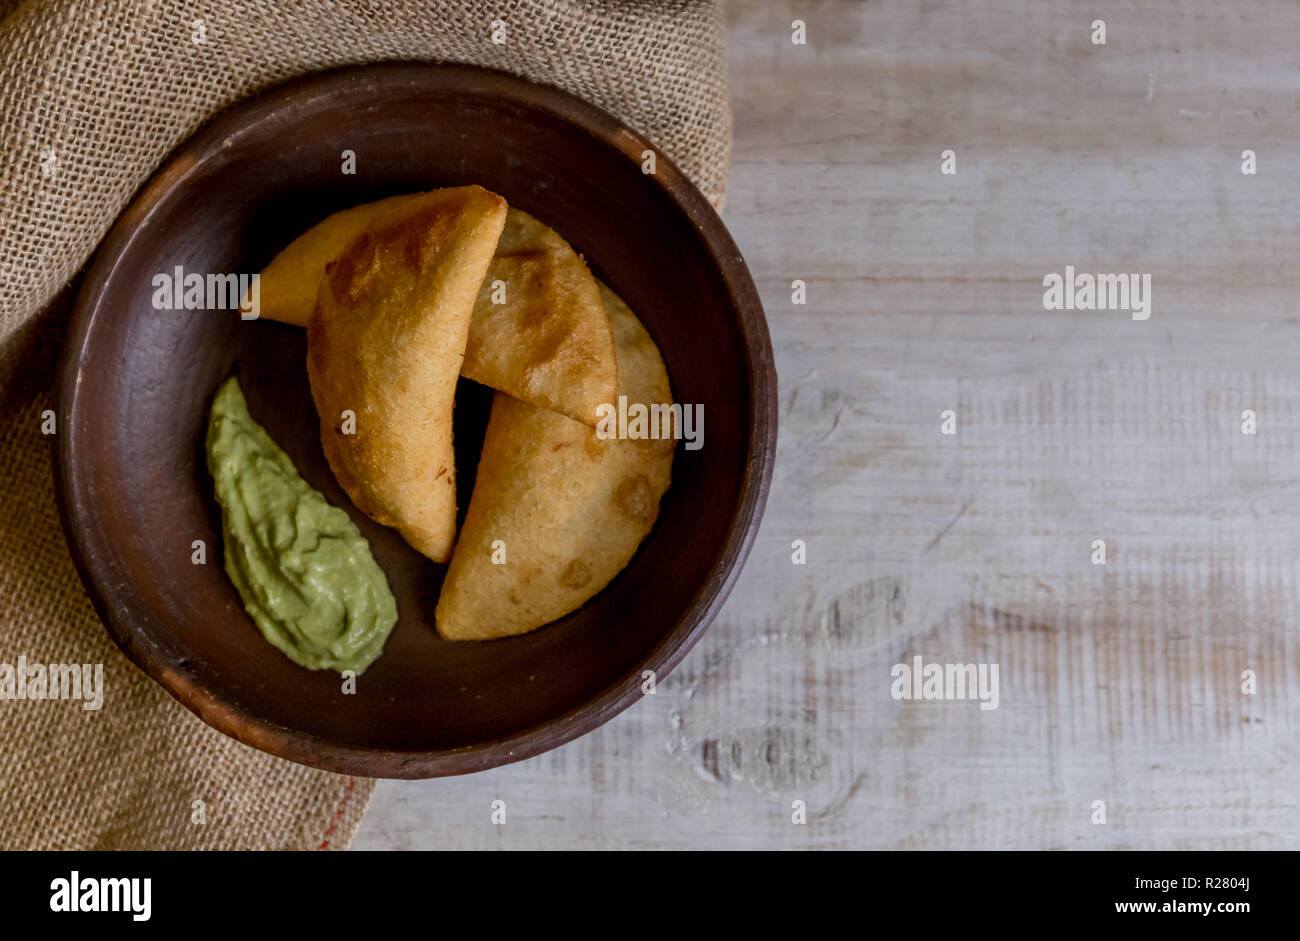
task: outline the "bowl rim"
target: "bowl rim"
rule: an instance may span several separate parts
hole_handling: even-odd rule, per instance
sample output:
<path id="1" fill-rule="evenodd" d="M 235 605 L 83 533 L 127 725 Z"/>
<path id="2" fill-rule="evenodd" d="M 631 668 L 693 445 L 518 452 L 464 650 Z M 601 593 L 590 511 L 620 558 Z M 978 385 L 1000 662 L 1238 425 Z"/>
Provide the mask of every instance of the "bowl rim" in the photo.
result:
<path id="1" fill-rule="evenodd" d="M 365 777 L 411 779 L 467 774 L 530 758 L 567 743 L 600 726 L 643 697 L 640 682 L 643 670 L 653 670 L 658 683 L 677 665 L 715 619 L 735 583 L 754 542 L 770 488 L 775 459 L 778 413 L 774 356 L 761 301 L 741 253 L 709 201 L 659 148 L 600 108 L 565 91 L 500 71 L 458 63 L 382 62 L 317 72 L 282 83 L 223 109 L 167 155 L 162 164 L 129 201 L 96 252 L 77 294 L 57 368 L 58 407 L 66 432 L 57 436 L 54 477 L 58 511 L 73 562 L 95 609 L 116 645 L 139 667 L 204 722 L 236 740 L 297 763 L 332 772 Z M 743 335 L 751 401 L 746 458 L 735 516 L 720 555 L 681 617 L 633 669 L 575 707 L 512 734 L 453 749 L 397 751 L 334 741 L 278 724 L 213 694 L 136 630 L 127 611 L 109 604 L 115 593 L 95 563 L 112 548 L 90 537 L 86 522 L 92 502 L 73 470 L 80 461 L 74 424 L 83 348 L 119 262 L 162 199 L 238 137 L 281 112 L 308 108 L 315 99 L 355 87 L 406 83 L 430 91 L 444 88 L 507 100 L 582 129 L 640 166 L 646 148 L 656 153 L 656 173 L 647 175 L 698 230 L 720 275 Z"/>

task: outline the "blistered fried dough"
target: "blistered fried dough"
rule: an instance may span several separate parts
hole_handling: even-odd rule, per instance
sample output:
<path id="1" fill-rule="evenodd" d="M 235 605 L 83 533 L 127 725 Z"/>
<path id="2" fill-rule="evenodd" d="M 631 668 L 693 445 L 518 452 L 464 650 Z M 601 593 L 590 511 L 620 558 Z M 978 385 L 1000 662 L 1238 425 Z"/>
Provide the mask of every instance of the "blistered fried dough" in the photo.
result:
<path id="1" fill-rule="evenodd" d="M 476 304 L 461 375 L 522 400 L 595 426 L 597 406 L 614 401 L 617 387 L 617 364 L 610 324 L 595 282 L 586 265 L 561 236 L 526 213 L 512 208 Z"/>
<path id="2" fill-rule="evenodd" d="M 411 195 L 400 195 L 343 210 L 328 217 L 300 236 L 278 253 L 260 274 L 258 316 L 306 328 L 314 310 L 318 289 L 327 264 L 339 256 L 345 247 L 383 213 L 396 208 L 412 199 Z"/>
<path id="3" fill-rule="evenodd" d="M 336 477 L 356 506 L 380 523 L 395 527 L 413 547 L 437 562 L 447 560 L 454 540 L 456 511 L 452 419 L 453 401 L 474 303 L 505 220 L 506 201 L 478 186 L 433 191 L 382 217 L 352 241 L 326 270 L 308 331 L 308 373 L 321 424 L 322 449 Z"/>
<path id="4" fill-rule="evenodd" d="M 594 425 L 597 405 L 614 400 L 617 380 L 613 340 L 596 285 L 584 262 L 558 234 L 521 210 L 510 209 L 495 257 L 476 300 L 462 375 L 527 401 Z M 332 215 L 291 242 L 260 274 L 260 316 L 305 327 L 314 306 L 317 288 L 326 266 L 348 243 L 373 222 L 419 196 L 406 195 L 362 205 Z"/>
<path id="5" fill-rule="evenodd" d="M 657 519 L 660 499 L 669 486 L 675 441 L 668 439 L 625 440 L 599 438 L 593 428 L 498 392 L 495 396 L 469 509 L 440 594 L 435 618 L 439 632 L 450 640 L 483 640 L 527 633 L 571 612 L 600 592 L 631 558 Z M 618 361 L 619 393 L 638 403 L 672 403 L 672 393 L 660 353 L 642 325 L 622 301 L 601 284 L 600 291 L 610 318 Z M 505 552 L 505 564 L 494 564 L 494 553 Z"/>

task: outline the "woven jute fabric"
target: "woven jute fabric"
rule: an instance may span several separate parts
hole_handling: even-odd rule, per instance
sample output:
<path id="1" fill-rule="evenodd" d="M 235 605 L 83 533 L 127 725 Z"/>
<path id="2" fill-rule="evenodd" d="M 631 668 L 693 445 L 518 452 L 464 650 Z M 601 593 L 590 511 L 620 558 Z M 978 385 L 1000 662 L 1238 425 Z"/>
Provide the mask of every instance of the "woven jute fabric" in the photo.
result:
<path id="1" fill-rule="evenodd" d="M 374 782 L 310 770 L 241 745 L 202 724 L 117 651 L 91 608 L 71 561 L 57 518 L 46 410 L 56 410 L 51 381 L 78 274 L 124 205 L 170 151 L 219 110 L 282 81 L 323 69 L 382 60 L 462 61 L 502 69 L 571 91 L 604 108 L 657 143 L 718 204 L 722 198 L 730 140 L 721 26 L 715 3 L 698 0 L 668 2 L 535 0 L 354 2 L 173 2 L 169 0 L 0 0 L 0 664 L 103 664 L 104 702 L 97 711 L 71 700 L 0 699 L 0 849 L 159 848 L 345 848 L 360 822 Z"/>

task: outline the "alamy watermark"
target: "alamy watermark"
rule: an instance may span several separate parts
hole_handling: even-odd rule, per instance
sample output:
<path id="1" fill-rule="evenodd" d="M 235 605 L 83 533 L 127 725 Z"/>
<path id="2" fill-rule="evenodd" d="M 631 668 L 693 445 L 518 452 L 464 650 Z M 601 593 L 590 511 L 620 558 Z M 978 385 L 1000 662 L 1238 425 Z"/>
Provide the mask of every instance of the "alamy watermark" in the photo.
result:
<path id="1" fill-rule="evenodd" d="M 78 870 L 72 870 L 68 878 L 57 878 L 51 881 L 50 909 L 54 912 L 129 912 L 135 922 L 149 921 L 151 915 L 151 877 L 107 878 L 82 877 Z"/>
<path id="2" fill-rule="evenodd" d="M 684 440 L 686 450 L 698 450 L 703 446 L 703 404 L 685 405 L 678 403 L 629 404 L 626 396 L 619 395 L 617 404 L 601 403 L 596 411 L 598 421 L 595 429 L 598 439 L 675 439 Z"/>
<path id="3" fill-rule="evenodd" d="M 1144 321 L 1151 316 L 1151 274 L 1105 273 L 1076 273 L 1074 266 L 1067 264 L 1064 275 L 1053 272 L 1043 277 L 1043 305 L 1045 310 L 1131 310 L 1133 320 Z"/>
<path id="4" fill-rule="evenodd" d="M 155 290 L 152 296 L 152 305 L 155 310 L 239 310 L 243 320 L 254 320 L 260 316 L 260 274 L 210 273 L 186 272 L 178 264 L 171 273 L 163 272 L 154 275 L 151 283 Z"/>
<path id="5" fill-rule="evenodd" d="M 912 665 L 897 663 L 891 669 L 890 674 L 894 679 L 890 692 L 895 700 L 978 700 L 980 710 L 997 709 L 1000 701 L 999 664 L 923 663 L 922 656 L 914 656 Z"/>
<path id="6" fill-rule="evenodd" d="M 16 664 L 0 663 L 0 700 L 30 701 L 41 700 L 82 700 L 84 710 L 98 711 L 102 706 L 104 701 L 104 664 L 29 663 L 24 655 L 19 655 Z"/>

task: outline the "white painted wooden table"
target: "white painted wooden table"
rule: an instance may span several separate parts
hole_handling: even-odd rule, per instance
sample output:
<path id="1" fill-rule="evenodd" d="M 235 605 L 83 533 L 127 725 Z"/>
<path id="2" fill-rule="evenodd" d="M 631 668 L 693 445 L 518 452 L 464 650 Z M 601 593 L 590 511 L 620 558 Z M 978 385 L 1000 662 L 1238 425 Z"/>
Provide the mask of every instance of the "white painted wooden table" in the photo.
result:
<path id="1" fill-rule="evenodd" d="M 781 380 L 780 453 L 768 511 L 749 563 L 719 621 L 657 693 L 578 742 L 534 760 L 463 779 L 381 783 L 354 847 L 1300 848 L 1300 304 L 1300 7 L 1292 2 L 883 1 L 732 3 L 727 15 L 736 137 L 726 216 L 766 302 Z M 890 666 L 920 655 L 927 661 L 1000 664 L 1000 708 L 981 712 L 974 703 L 892 699 Z M 1071 264 L 1080 271 L 1152 274 L 1151 319 L 1137 322 L 1125 311 L 1044 311 L 1042 278 Z M 791 280 L 807 281 L 808 305 L 790 304 Z M 807 46 L 791 44 L 791 19 L 807 22 Z M 490 803 L 507 800 L 507 825 L 492 825 Z M 791 564 L 792 540 L 807 541 L 807 565 Z M 791 824 L 792 800 L 807 801 L 807 825 Z M 1106 45 L 1091 43 L 1093 19 L 1106 20 Z M 954 410 L 957 434 L 939 433 L 943 410 Z M 1242 150 L 1256 151 L 1257 174 L 1242 174 Z M 1257 413 L 1257 435 L 1241 433 L 1245 409 Z M 940 173 L 945 149 L 955 151 L 957 174 Z M 1242 694 L 1244 670 L 1256 672 L 1257 693 Z M 1097 539 L 1108 547 L 1104 566 L 1090 560 Z M 1105 801 L 1106 824 L 1093 823 L 1093 801 Z"/>

